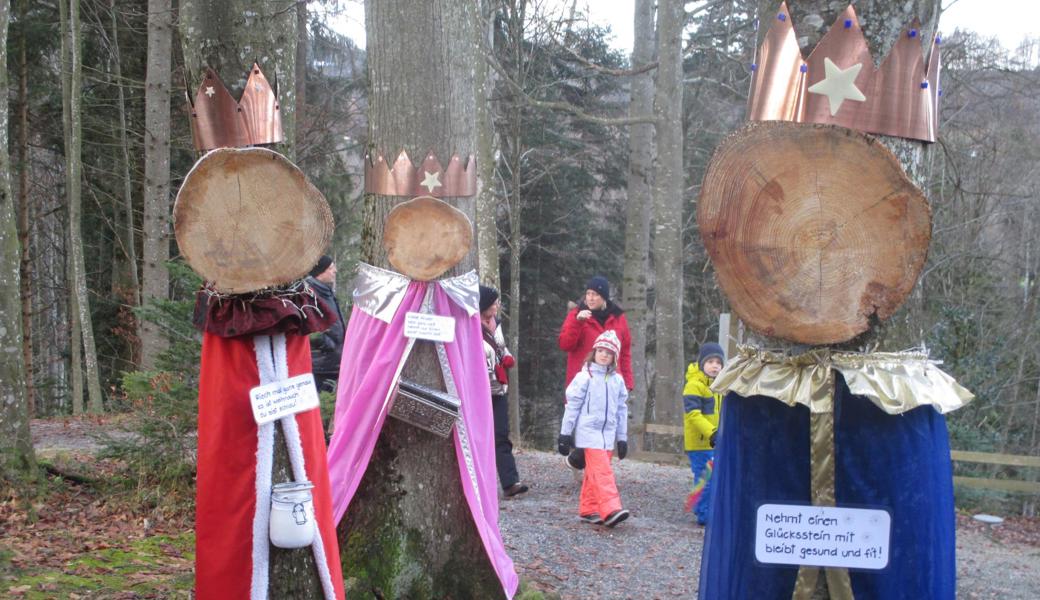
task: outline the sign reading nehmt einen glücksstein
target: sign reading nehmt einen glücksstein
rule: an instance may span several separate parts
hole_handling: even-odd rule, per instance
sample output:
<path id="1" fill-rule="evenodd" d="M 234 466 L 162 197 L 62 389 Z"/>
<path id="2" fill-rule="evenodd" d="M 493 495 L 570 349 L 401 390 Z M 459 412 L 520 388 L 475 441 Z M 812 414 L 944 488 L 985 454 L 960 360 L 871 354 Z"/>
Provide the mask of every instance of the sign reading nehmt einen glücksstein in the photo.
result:
<path id="1" fill-rule="evenodd" d="M 756 523 L 755 554 L 757 560 L 762 563 L 793 565 L 805 565 L 873 570 L 883 569 L 888 565 L 891 516 L 887 510 L 799 505 L 765 504 L 758 507 Z"/>
<path id="2" fill-rule="evenodd" d="M 268 423 L 290 415 L 319 407 L 319 398 L 312 373 L 305 373 L 288 379 L 255 387 L 250 390 L 250 399 L 254 418 L 258 424 Z"/>

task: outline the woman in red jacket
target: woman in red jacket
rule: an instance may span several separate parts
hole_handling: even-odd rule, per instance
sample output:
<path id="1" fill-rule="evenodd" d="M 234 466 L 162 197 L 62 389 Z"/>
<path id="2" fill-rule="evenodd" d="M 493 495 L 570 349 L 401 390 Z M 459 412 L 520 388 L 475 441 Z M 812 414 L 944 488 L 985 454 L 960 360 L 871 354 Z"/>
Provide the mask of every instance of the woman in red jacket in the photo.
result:
<path id="1" fill-rule="evenodd" d="M 614 330 L 621 343 L 621 350 L 618 359 L 618 371 L 624 379 L 626 387 L 630 392 L 634 386 L 631 362 L 631 339 L 624 311 L 610 299 L 608 279 L 598 275 L 591 278 L 587 284 L 584 299 L 573 309 L 569 311 L 561 327 L 558 342 L 560 349 L 567 352 L 567 368 L 565 381 L 569 383 L 582 367 L 598 336 L 607 330 Z"/>

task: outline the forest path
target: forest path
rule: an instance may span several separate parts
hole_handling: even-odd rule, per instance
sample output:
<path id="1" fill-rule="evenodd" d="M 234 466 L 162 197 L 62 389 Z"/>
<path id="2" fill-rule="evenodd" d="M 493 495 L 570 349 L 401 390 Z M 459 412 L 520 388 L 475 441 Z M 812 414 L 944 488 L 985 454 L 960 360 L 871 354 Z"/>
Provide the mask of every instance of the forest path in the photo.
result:
<path id="1" fill-rule="evenodd" d="M 522 480 L 532 487 L 525 495 L 500 501 L 500 523 L 504 541 L 520 576 L 538 589 L 559 594 L 564 600 L 689 599 L 696 595 L 704 530 L 694 524 L 692 515 L 683 511 L 683 503 L 693 480 L 688 468 L 627 460 L 613 463 L 624 506 L 632 512 L 631 518 L 612 529 L 582 523 L 577 517 L 579 486 L 559 455 L 535 450 L 516 450 L 516 457 Z M 959 513 L 957 517 L 958 599 L 1035 600 L 1040 589 L 1040 519 L 1015 518 L 997 526 L 987 526 Z M 99 448 L 97 433 L 114 431 L 118 417 L 36 420 L 32 422 L 34 446 L 43 455 L 68 452 L 95 453 Z"/>

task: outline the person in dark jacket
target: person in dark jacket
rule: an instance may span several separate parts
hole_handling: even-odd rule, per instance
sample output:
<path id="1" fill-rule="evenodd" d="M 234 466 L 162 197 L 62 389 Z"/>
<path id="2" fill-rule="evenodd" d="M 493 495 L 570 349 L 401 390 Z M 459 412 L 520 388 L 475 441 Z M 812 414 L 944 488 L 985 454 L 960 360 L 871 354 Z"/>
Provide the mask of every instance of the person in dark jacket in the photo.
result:
<path id="1" fill-rule="evenodd" d="M 479 285 L 479 304 L 485 359 L 490 385 L 494 429 L 496 466 L 499 480 L 505 496 L 510 497 L 527 492 L 529 487 L 521 482 L 513 454 L 513 446 L 509 437 L 509 415 L 507 395 L 508 387 L 508 377 L 507 370 L 515 365 L 515 359 L 506 346 L 502 329 L 497 317 L 500 306 L 498 291 L 492 287 Z"/>
<path id="2" fill-rule="evenodd" d="M 335 312 L 335 323 L 325 331 L 311 336 L 312 370 L 318 390 L 334 392 L 337 385 L 342 350 L 345 333 L 345 328 L 342 313 L 334 293 L 337 269 L 331 257 L 323 254 L 307 277 L 306 282 L 328 309 Z"/>

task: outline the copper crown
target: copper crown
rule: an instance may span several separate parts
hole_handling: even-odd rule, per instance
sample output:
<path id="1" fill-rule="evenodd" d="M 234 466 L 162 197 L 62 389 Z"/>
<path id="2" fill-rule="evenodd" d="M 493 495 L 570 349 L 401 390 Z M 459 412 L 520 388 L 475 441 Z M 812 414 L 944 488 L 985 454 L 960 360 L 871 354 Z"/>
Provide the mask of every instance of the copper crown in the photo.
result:
<path id="1" fill-rule="evenodd" d="M 243 147 L 281 142 L 284 138 L 281 122 L 279 103 L 275 92 L 255 61 L 249 75 L 240 101 L 236 102 L 215 71 L 208 67 L 193 101 L 188 97 L 191 119 L 191 126 L 195 148 L 201 152 L 222 147 Z"/>
<path id="2" fill-rule="evenodd" d="M 413 196 L 426 195 L 436 197 L 460 197 L 476 195 L 476 170 L 474 157 L 470 154 L 465 165 L 458 155 L 452 155 L 445 169 L 432 152 L 428 152 L 419 167 L 414 167 L 406 152 L 402 151 L 392 165 L 382 154 L 368 155 L 365 161 L 365 192 L 382 195 L 397 196 Z"/>
<path id="3" fill-rule="evenodd" d="M 848 6 L 805 60 L 801 55 L 786 2 L 780 6 L 753 65 L 752 83 L 748 107 L 748 120 L 779 120 L 833 124 L 860 131 L 932 142 L 936 140 L 938 112 L 940 59 L 938 49 L 939 37 L 933 37 L 927 65 L 920 47 L 920 25 L 917 18 L 904 30 L 878 69 L 875 65 L 852 6 Z"/>

